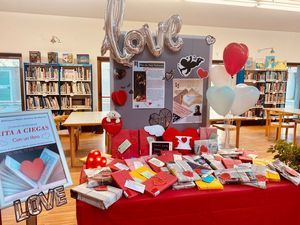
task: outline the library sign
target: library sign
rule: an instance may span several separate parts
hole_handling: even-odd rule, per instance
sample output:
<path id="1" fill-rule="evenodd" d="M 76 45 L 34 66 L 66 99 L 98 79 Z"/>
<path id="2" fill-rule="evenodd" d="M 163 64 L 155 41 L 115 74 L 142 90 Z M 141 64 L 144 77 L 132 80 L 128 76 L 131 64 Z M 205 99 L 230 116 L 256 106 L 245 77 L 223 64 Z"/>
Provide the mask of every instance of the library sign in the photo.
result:
<path id="1" fill-rule="evenodd" d="M 66 204 L 66 199 L 63 187 L 70 186 L 72 182 L 62 147 L 50 110 L 43 110 L 43 111 L 11 113 L 0 114 L 0 209 L 8 207 L 14 204 L 17 221 L 21 221 L 37 215 L 42 212 L 42 206 L 47 210 L 52 209 L 54 205 L 59 206 Z M 22 207 L 22 202 L 24 202 L 24 210 Z"/>

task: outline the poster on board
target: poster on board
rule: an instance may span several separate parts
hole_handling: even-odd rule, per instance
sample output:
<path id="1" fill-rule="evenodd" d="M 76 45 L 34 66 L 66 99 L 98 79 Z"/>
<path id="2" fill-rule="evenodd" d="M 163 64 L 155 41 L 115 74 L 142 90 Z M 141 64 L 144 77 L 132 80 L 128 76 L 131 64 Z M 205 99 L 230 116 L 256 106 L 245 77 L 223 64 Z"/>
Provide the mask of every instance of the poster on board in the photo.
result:
<path id="1" fill-rule="evenodd" d="M 202 123 L 203 96 L 203 79 L 173 79 L 173 124 L 196 123 Z"/>
<path id="2" fill-rule="evenodd" d="M 32 195 L 63 185 L 66 187 L 72 184 L 71 178 L 63 150 L 53 119 L 51 111 L 39 111 L 12 113 L 6 113 L 0 114 L 0 208 L 4 208 L 12 205 L 14 201 L 19 199 L 22 201 Z"/>
<path id="3" fill-rule="evenodd" d="M 164 108 L 165 96 L 165 83 L 164 79 L 165 75 L 165 62 L 161 61 L 134 61 L 133 73 L 132 78 L 133 76 L 133 109 L 143 109 L 160 108 Z"/>

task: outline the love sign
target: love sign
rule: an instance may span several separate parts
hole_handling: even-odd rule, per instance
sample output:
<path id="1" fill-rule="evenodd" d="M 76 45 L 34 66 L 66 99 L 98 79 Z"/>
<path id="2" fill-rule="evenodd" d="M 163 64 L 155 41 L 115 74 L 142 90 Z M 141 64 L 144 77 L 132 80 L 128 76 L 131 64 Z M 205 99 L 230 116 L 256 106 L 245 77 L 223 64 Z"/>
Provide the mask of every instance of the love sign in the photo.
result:
<path id="1" fill-rule="evenodd" d="M 123 49 L 120 49 L 119 42 L 121 32 L 120 29 L 123 19 L 125 7 L 125 0 L 108 0 L 106 12 L 104 29 L 105 31 L 105 36 L 102 44 L 101 53 L 103 55 L 110 49 L 111 56 L 115 61 L 126 66 L 132 66 L 130 61 L 134 55 L 141 53 L 144 49 L 145 44 L 153 56 L 158 57 L 162 54 L 165 45 L 172 51 L 177 52 L 183 47 L 183 39 L 177 36 L 181 29 L 182 23 L 181 19 L 179 15 L 173 15 L 167 20 L 158 24 L 158 30 L 156 36 L 152 34 L 148 24 L 144 24 L 143 27 L 138 30 L 131 30 L 125 34 L 123 44 Z"/>
<path id="2" fill-rule="evenodd" d="M 22 205 L 21 200 L 18 200 L 14 201 L 14 203 L 15 217 L 17 222 L 21 222 L 21 221 L 29 219 L 32 216 L 36 216 L 40 214 L 42 212 L 43 208 L 47 210 L 47 211 L 53 209 L 54 207 L 54 201 L 57 208 L 63 205 L 67 204 L 67 200 L 63 185 L 53 189 L 49 189 L 48 193 L 46 196 L 42 191 L 38 194 L 33 195 L 28 198 L 27 199 L 24 204 L 24 208 Z"/>

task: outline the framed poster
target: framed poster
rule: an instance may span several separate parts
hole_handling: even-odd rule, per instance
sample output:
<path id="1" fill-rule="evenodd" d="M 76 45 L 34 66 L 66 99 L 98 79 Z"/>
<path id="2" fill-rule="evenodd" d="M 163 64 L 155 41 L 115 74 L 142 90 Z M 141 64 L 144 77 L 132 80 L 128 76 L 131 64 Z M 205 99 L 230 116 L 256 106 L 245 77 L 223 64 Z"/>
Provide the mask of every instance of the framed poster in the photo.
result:
<path id="1" fill-rule="evenodd" d="M 12 113 L 0 113 L 0 208 L 4 208 L 12 205 L 14 201 L 19 199 L 23 201 L 30 196 L 63 185 L 66 187 L 70 186 L 72 182 L 62 146 L 54 123 L 52 114 L 50 110 L 37 111 Z"/>
<path id="2" fill-rule="evenodd" d="M 134 61 L 133 74 L 133 105 L 133 109 L 143 109 L 160 108 L 164 108 L 165 92 L 165 83 L 164 79 L 165 75 L 165 62 L 161 61 Z"/>
<path id="3" fill-rule="evenodd" d="M 202 123 L 203 95 L 203 80 L 198 78 L 194 79 L 173 79 L 173 124 L 192 123 Z"/>

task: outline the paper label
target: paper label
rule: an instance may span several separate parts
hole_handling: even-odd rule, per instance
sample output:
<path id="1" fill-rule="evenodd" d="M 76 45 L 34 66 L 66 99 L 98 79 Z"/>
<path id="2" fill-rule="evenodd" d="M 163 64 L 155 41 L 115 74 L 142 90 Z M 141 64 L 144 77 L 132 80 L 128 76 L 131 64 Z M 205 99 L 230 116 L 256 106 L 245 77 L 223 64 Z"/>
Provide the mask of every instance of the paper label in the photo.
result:
<path id="1" fill-rule="evenodd" d="M 138 192 L 143 194 L 145 190 L 145 185 L 142 184 L 135 181 L 130 180 L 126 180 L 125 184 L 124 186 L 130 189 Z"/>
<path id="2" fill-rule="evenodd" d="M 114 166 L 120 170 L 129 170 L 129 169 L 125 164 L 121 163 L 117 162 L 119 163 L 114 164 Z"/>
<path id="3" fill-rule="evenodd" d="M 141 175 L 148 179 L 149 179 L 153 176 L 155 175 L 153 174 L 148 171 L 144 171 L 140 173 Z"/>
<path id="4" fill-rule="evenodd" d="M 174 161 L 181 160 L 182 160 L 182 156 L 177 154 L 174 154 L 173 157 L 174 157 Z"/>
<path id="5" fill-rule="evenodd" d="M 131 143 L 127 138 L 123 143 L 119 145 L 118 150 L 122 155 L 131 145 Z"/>
<path id="6" fill-rule="evenodd" d="M 166 164 L 160 160 L 156 158 L 153 158 L 148 161 L 149 162 L 154 165 L 158 167 L 162 167 Z"/>
<path id="7" fill-rule="evenodd" d="M 144 164 L 139 161 L 134 161 L 133 164 L 135 169 L 137 169 L 143 166 L 143 165 Z"/>

